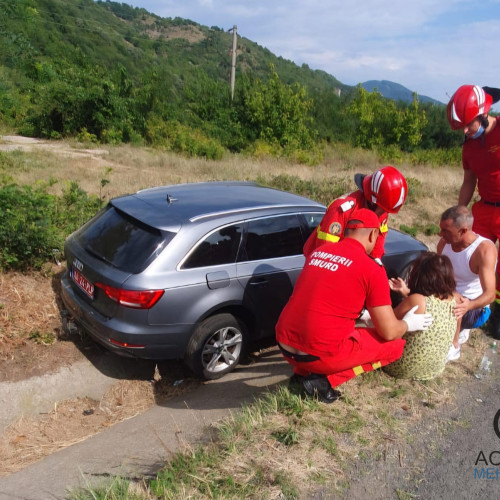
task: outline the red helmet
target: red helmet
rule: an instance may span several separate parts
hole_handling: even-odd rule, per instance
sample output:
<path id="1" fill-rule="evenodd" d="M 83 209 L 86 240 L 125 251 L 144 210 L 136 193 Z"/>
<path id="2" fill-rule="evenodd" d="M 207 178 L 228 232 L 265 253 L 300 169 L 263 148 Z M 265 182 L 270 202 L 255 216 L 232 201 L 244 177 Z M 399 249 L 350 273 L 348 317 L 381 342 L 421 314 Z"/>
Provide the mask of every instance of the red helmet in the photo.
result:
<path id="1" fill-rule="evenodd" d="M 461 129 L 473 121 L 478 116 L 486 114 L 490 110 L 492 103 L 492 97 L 483 90 L 483 88 L 477 85 L 463 85 L 454 93 L 447 106 L 447 117 L 451 127 L 454 130 Z"/>
<path id="2" fill-rule="evenodd" d="M 389 165 L 384 167 L 370 175 L 365 176 L 358 174 L 355 175 L 355 181 L 358 186 L 362 190 L 367 201 L 375 204 L 382 208 L 385 212 L 392 213 L 397 213 L 406 200 L 407 194 L 407 183 L 403 175 L 394 167 Z"/>

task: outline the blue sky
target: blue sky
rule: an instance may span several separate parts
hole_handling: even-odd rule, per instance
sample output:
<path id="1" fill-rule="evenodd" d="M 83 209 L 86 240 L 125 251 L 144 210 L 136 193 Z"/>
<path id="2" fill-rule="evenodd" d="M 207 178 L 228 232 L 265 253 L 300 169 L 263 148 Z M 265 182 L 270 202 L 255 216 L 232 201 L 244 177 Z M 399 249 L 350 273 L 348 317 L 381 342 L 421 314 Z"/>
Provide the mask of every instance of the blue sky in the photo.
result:
<path id="1" fill-rule="evenodd" d="M 183 17 L 208 26 L 217 26 L 226 30 L 237 24 L 237 33 L 267 48 L 272 52 L 298 64 L 306 63 L 312 68 L 326 71 L 345 84 L 352 85 L 369 80 L 389 80 L 445 103 L 461 84 L 475 84 L 500 87 L 499 57 L 495 48 L 499 45 L 500 27 L 500 0 L 485 0 L 478 2 L 459 0 L 228 0 L 132 0 L 124 2 L 135 7 L 142 7 L 162 17 Z M 494 110 L 500 110 L 498 103 Z"/>

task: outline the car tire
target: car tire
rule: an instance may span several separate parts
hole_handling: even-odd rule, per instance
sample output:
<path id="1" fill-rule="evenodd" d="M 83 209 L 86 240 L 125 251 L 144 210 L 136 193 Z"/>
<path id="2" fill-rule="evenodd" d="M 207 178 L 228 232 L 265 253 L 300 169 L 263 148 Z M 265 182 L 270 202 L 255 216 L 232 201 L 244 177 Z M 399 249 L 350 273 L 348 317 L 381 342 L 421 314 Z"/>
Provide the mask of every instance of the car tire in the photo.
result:
<path id="1" fill-rule="evenodd" d="M 214 380 L 220 378 L 234 369 L 240 360 L 246 341 L 246 327 L 240 320 L 228 313 L 222 313 L 207 318 L 200 323 L 191 337 L 186 350 L 185 362 L 197 376 L 205 380 Z"/>

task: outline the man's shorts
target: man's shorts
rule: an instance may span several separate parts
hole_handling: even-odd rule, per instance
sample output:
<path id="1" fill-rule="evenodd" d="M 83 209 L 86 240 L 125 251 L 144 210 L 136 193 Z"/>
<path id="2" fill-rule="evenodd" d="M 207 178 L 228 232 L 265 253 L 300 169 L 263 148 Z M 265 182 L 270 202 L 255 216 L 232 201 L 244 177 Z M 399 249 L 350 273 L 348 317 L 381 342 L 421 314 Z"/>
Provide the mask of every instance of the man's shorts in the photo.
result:
<path id="1" fill-rule="evenodd" d="M 491 311 L 490 306 L 484 306 L 486 307 L 474 309 L 467 312 L 462 318 L 461 329 L 467 329 L 478 328 L 484 325 L 491 315 Z"/>

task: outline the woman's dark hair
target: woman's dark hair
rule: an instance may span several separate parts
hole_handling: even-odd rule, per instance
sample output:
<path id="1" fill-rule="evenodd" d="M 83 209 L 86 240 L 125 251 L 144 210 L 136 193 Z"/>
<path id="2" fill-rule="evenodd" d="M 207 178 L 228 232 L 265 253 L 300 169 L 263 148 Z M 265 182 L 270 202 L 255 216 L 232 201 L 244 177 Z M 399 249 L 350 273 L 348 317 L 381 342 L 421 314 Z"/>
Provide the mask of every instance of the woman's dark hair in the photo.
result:
<path id="1" fill-rule="evenodd" d="M 434 252 L 425 252 L 414 261 L 409 274 L 408 281 L 408 287 L 412 293 L 418 293 L 427 296 L 435 296 L 442 299 L 450 298 L 455 290 L 456 286 L 452 265 L 450 259 L 444 255 L 439 255 Z"/>

